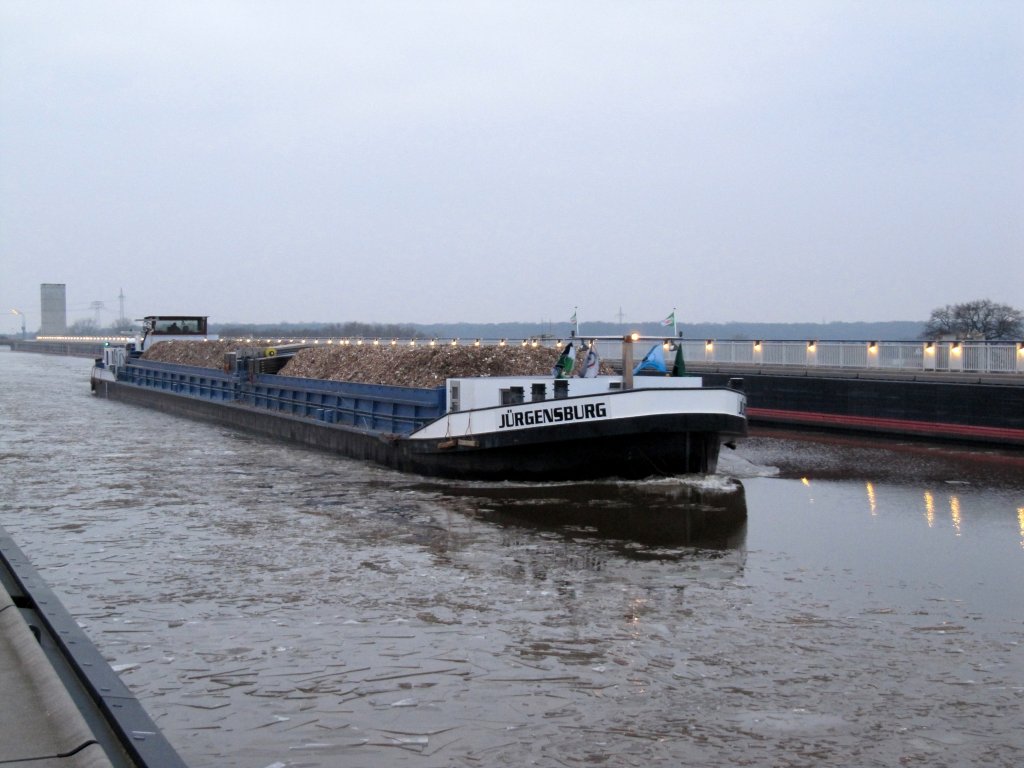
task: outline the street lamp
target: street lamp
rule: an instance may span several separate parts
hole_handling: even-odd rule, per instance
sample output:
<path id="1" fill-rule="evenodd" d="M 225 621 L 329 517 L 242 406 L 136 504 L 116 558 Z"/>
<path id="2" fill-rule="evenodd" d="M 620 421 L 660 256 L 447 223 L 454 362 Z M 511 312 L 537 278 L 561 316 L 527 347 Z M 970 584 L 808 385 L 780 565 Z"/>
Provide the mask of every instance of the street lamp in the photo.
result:
<path id="1" fill-rule="evenodd" d="M 24 313 L 16 309 L 11 308 L 11 313 L 17 316 L 21 316 L 21 332 L 23 342 L 27 337 L 26 332 L 25 317 Z"/>

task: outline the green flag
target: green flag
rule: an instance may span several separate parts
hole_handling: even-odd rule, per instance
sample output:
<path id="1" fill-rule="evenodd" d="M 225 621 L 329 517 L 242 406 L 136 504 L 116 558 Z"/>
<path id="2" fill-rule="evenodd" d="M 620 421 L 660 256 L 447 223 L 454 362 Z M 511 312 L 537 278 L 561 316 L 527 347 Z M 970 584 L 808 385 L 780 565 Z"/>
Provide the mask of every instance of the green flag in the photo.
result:
<path id="1" fill-rule="evenodd" d="M 574 344 L 570 341 L 566 346 L 552 369 L 552 377 L 561 379 L 569 377 L 575 364 Z"/>
<path id="2" fill-rule="evenodd" d="M 676 346 L 676 352 L 674 364 L 672 370 L 671 375 L 677 377 L 686 375 L 685 364 L 681 344 L 677 343 Z"/>

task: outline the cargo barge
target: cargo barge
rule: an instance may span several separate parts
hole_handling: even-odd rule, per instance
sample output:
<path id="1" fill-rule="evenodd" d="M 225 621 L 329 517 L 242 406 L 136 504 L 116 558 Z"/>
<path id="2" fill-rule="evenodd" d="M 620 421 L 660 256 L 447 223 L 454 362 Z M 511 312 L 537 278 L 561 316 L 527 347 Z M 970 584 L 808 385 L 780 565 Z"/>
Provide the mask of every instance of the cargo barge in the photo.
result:
<path id="1" fill-rule="evenodd" d="M 279 438 L 405 471 L 433 477 L 496 480 L 585 480 L 615 477 L 627 478 L 715 472 L 721 446 L 747 434 L 746 398 L 738 381 L 726 386 L 705 387 L 700 376 L 633 376 L 632 346 L 640 337 L 624 337 L 623 374 L 567 376 L 557 365 L 550 375 L 453 377 L 436 387 L 410 387 L 292 377 L 277 372 L 294 348 L 242 349 L 226 355 L 222 370 L 146 360 L 141 353 L 151 345 L 165 340 L 206 338 L 206 317 L 146 317 L 144 334 L 137 343 L 106 348 L 92 370 L 91 383 L 93 394 Z"/>

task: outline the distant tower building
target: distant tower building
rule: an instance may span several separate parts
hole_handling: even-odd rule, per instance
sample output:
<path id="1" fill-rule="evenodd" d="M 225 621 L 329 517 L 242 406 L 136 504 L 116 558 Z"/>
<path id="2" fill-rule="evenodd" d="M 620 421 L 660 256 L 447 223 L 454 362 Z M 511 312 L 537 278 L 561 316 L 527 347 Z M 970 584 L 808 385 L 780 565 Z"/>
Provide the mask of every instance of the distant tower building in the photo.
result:
<path id="1" fill-rule="evenodd" d="M 41 320 L 40 335 L 44 336 L 63 335 L 67 333 L 66 284 L 41 284 Z"/>

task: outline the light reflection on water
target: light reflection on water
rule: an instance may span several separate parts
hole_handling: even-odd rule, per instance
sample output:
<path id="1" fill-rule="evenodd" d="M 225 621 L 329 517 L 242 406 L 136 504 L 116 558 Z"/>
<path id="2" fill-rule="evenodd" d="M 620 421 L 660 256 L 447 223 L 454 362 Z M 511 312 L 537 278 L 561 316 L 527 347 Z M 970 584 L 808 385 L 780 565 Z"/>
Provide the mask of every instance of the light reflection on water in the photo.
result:
<path id="1" fill-rule="evenodd" d="M 1024 470 L 1019 455 L 873 441 L 823 439 L 785 433 L 753 438 L 723 457 L 723 470 L 739 480 L 523 485 L 431 482 L 88 396 L 87 361 L 0 353 L 2 522 L 192 766 L 599 765 L 685 764 L 702 765 L 1017 765 L 1022 755 L 1024 603 L 1018 586 L 1024 573 Z"/>

